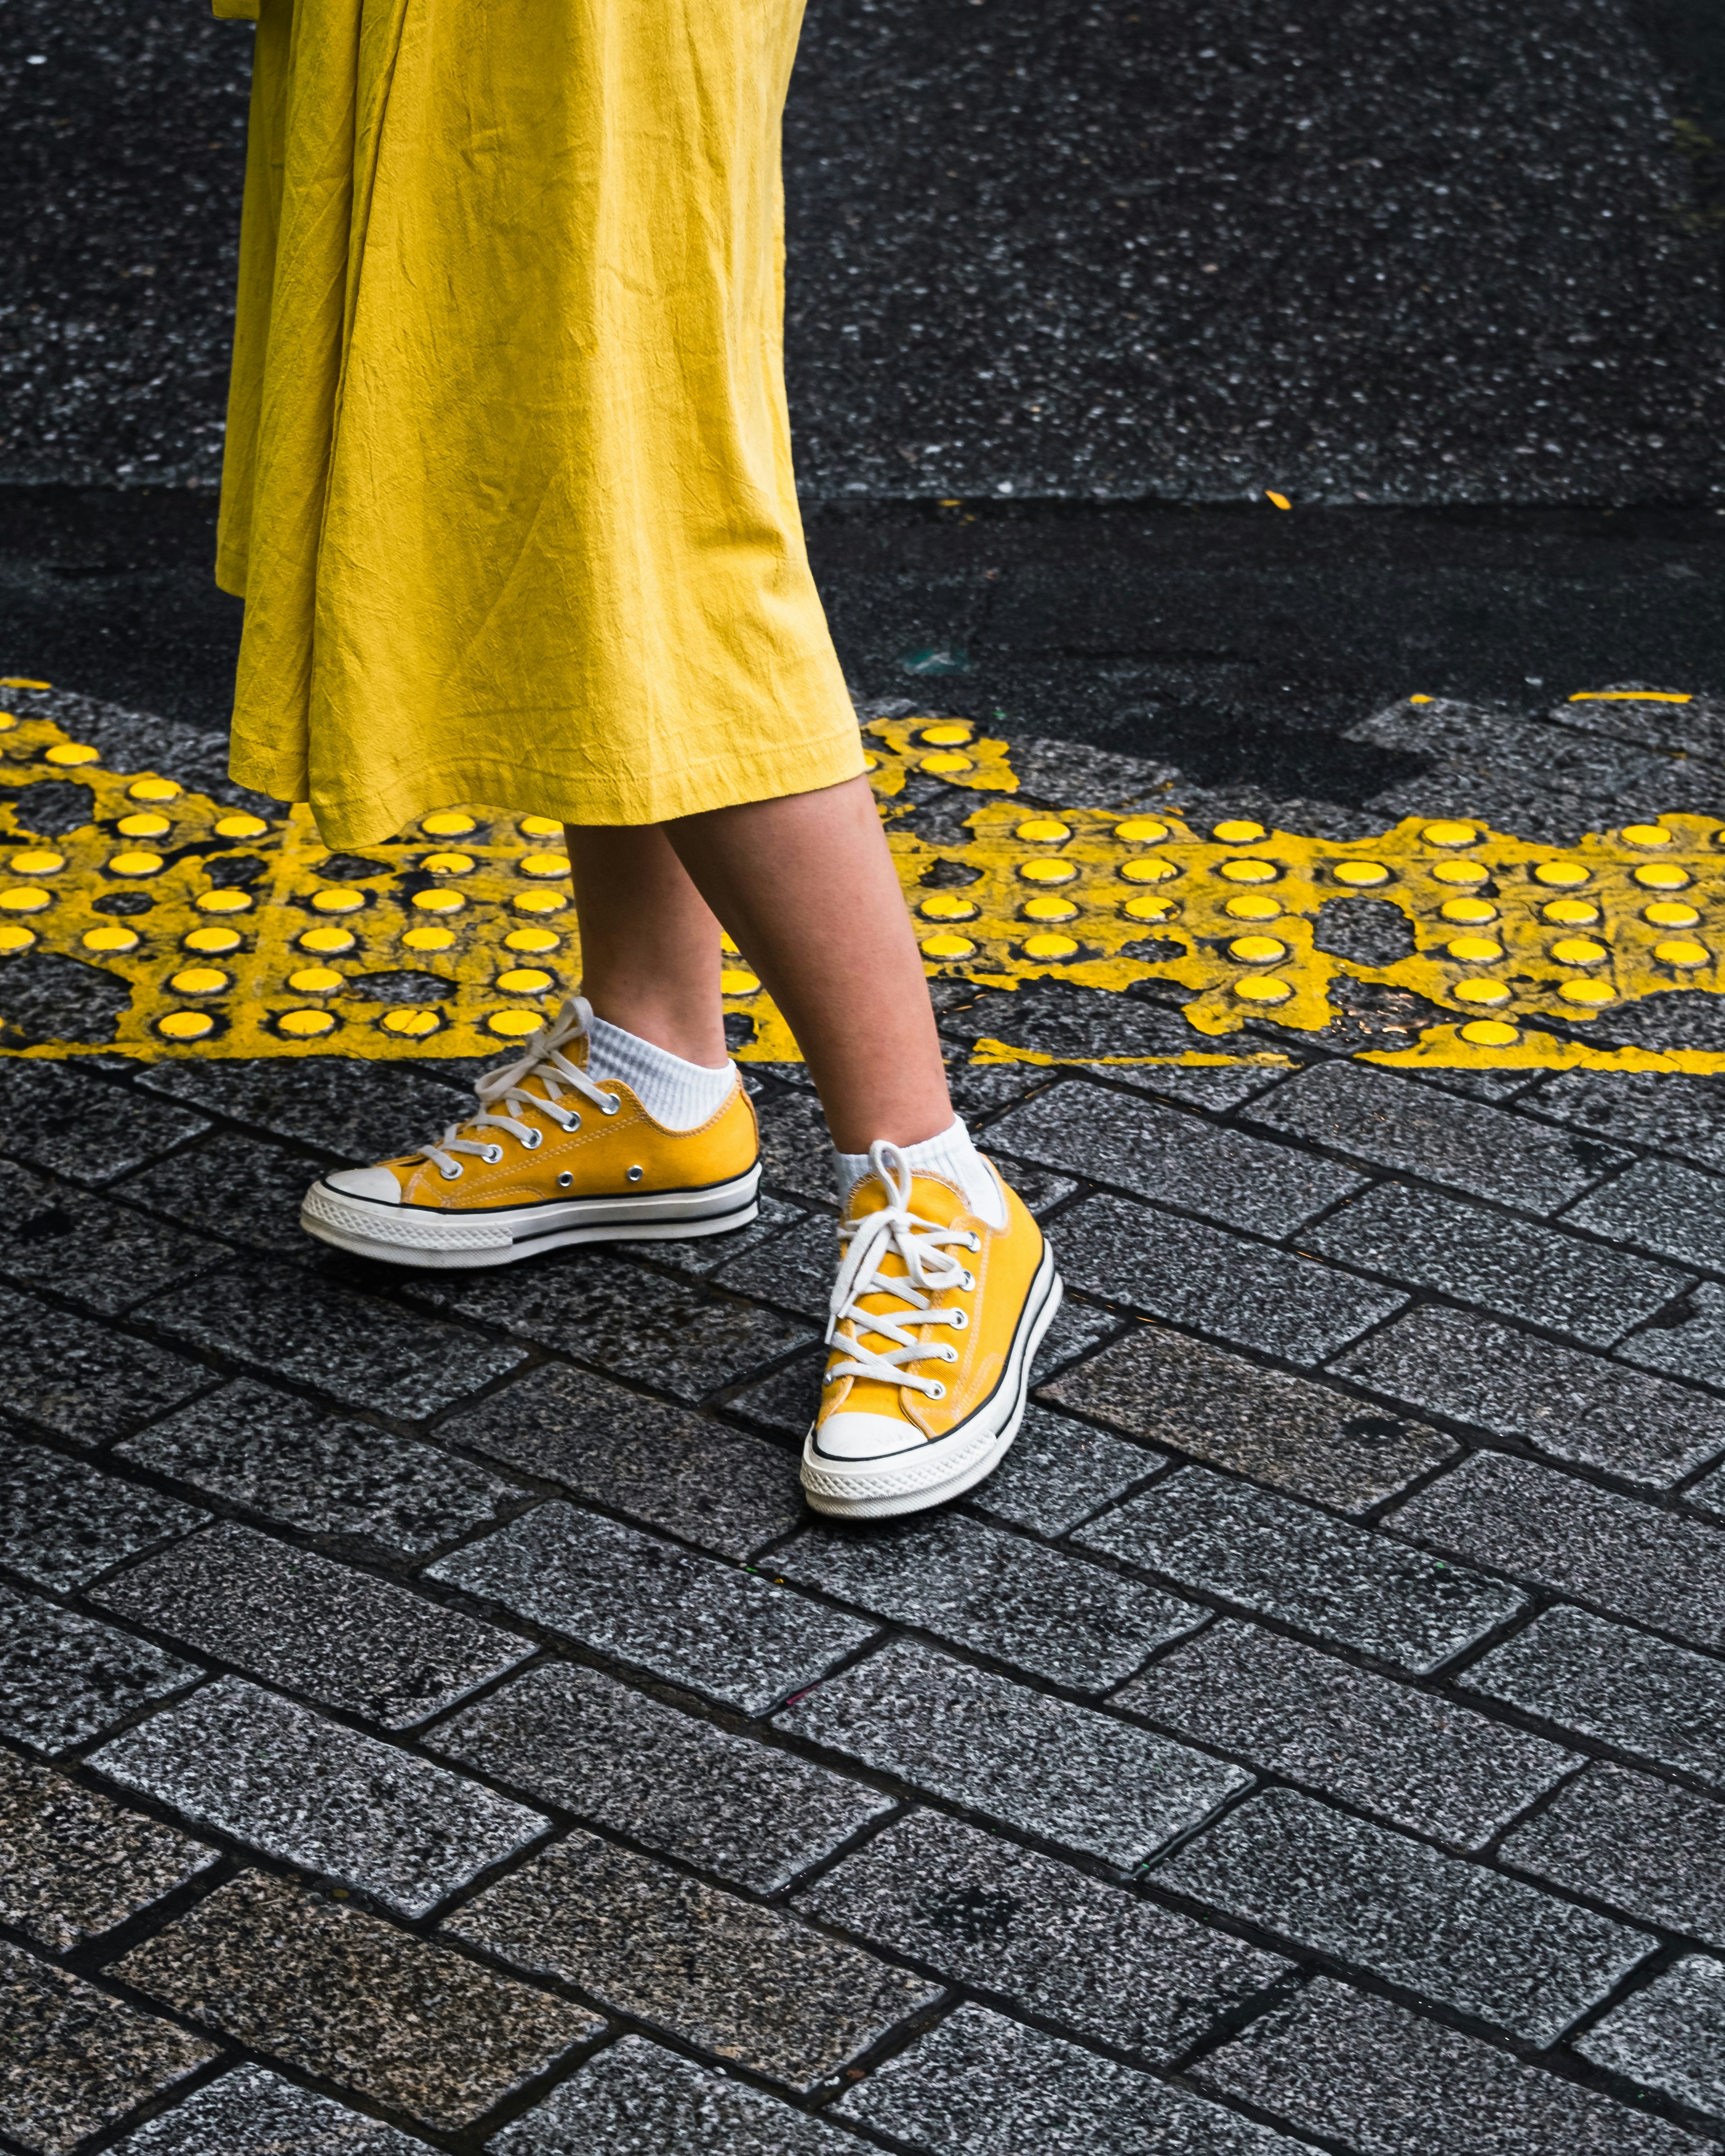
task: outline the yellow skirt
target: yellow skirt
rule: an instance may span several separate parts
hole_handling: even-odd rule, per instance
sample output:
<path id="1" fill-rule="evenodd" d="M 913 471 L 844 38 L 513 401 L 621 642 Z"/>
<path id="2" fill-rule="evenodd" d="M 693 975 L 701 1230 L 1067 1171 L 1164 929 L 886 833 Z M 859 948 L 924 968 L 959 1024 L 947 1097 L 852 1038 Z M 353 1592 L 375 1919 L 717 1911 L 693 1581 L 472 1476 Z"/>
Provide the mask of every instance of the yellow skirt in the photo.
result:
<path id="1" fill-rule="evenodd" d="M 435 807 L 470 802 L 593 824 L 639 824 L 838 783 L 864 767 L 856 724 L 807 562 L 793 482 L 783 374 L 783 209 L 778 131 L 803 0 L 549 0 L 531 8 L 467 0 L 260 0 L 217 580 L 246 599 L 231 767 L 239 782 L 283 799 L 308 800 L 331 845 L 375 843 Z"/>

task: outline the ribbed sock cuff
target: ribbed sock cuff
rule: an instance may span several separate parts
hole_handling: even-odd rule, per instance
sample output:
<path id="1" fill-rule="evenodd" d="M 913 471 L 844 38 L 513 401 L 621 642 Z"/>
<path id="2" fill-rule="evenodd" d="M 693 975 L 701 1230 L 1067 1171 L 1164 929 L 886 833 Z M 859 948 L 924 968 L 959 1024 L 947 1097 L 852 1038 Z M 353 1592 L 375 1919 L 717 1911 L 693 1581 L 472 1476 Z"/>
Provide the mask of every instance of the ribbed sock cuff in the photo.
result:
<path id="1" fill-rule="evenodd" d="M 728 1060 L 716 1068 L 691 1063 L 595 1016 L 589 1022 L 588 1071 L 594 1080 L 612 1080 L 629 1086 L 649 1115 L 664 1127 L 676 1131 L 693 1130 L 706 1122 L 724 1106 L 738 1081 L 735 1065 Z"/>
<path id="2" fill-rule="evenodd" d="M 1006 1205 L 993 1171 L 973 1146 L 964 1122 L 957 1118 L 948 1130 L 928 1140 L 898 1150 L 911 1172 L 952 1180 L 963 1191 L 970 1210 L 997 1229 L 1007 1225 Z M 835 1152 L 840 1203 L 846 1205 L 855 1184 L 872 1173 L 869 1157 Z"/>

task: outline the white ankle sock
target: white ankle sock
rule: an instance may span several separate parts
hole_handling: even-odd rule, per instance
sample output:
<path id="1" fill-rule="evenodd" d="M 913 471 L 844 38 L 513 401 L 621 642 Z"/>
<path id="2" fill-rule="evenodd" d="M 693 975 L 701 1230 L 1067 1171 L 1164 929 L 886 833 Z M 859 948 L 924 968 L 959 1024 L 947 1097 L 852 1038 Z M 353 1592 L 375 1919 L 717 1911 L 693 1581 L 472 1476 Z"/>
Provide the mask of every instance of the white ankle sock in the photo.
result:
<path id="1" fill-rule="evenodd" d="M 899 1148 L 910 1171 L 948 1179 L 959 1187 L 971 1211 L 998 1229 L 1005 1227 L 1008 1218 L 1004 1201 L 993 1172 L 973 1146 L 963 1121 L 957 1118 L 948 1130 L 916 1145 Z M 872 1173 L 869 1157 L 835 1152 L 841 1204 L 847 1204 L 855 1184 Z"/>
<path id="2" fill-rule="evenodd" d="M 664 1127 L 676 1131 L 690 1131 L 706 1122 L 724 1106 L 738 1081 L 736 1067 L 729 1060 L 716 1068 L 689 1062 L 595 1016 L 589 1020 L 588 1071 L 594 1080 L 613 1080 L 629 1086 L 649 1115 Z"/>

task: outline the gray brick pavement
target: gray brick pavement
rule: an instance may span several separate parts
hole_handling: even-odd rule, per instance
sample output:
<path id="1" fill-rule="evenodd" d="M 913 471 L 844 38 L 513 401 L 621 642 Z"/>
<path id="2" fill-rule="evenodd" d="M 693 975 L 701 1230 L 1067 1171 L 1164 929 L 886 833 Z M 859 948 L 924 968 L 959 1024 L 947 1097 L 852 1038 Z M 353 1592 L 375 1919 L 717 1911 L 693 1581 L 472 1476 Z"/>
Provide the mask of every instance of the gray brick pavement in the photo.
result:
<path id="1" fill-rule="evenodd" d="M 0 1108 L 0 1152 L 33 1166 L 96 1188 L 110 1183 L 210 1129 L 204 1117 L 141 1093 L 115 1088 L 74 1064 L 8 1061 Z"/>
<path id="2" fill-rule="evenodd" d="M 48 1291 L 104 1316 L 116 1317 L 157 1291 L 211 1270 L 229 1256 L 222 1245 L 65 1183 L 56 1183 L 0 1162 L 0 1274 L 22 1287 Z"/>
<path id="3" fill-rule="evenodd" d="M 1725 1271 L 1725 1178 L 1702 1173 L 1676 1162 L 1656 1159 L 1640 1162 L 1565 1212 L 1562 1219 L 1614 1241 L 1710 1272 Z"/>
<path id="4" fill-rule="evenodd" d="M 1058 1536 L 1170 1464 L 1168 1455 L 1118 1440 L 1106 1433 L 1034 1404 L 1027 1406 L 1017 1440 L 999 1467 L 973 1494 L 972 1502 L 983 1512 L 1045 1536 Z"/>
<path id="5" fill-rule="evenodd" d="M 8 1413 L 28 1425 L 60 1436 L 82 1449 L 95 1446 L 134 1430 L 164 1411 L 213 1387 L 213 1372 L 146 1342 L 4 1288 L 0 1288 L 0 1393 Z"/>
<path id="6" fill-rule="evenodd" d="M 1503 1863 L 1584 1897 L 1602 1902 L 1635 1922 L 1725 1947 L 1725 1805 L 1626 1768 L 1596 1762 L 1561 1790 L 1554 1801 L 1507 1837 L 1498 1851 Z"/>
<path id="7" fill-rule="evenodd" d="M 139 2128 L 121 2143 L 126 2156 L 400 2156 L 426 2150 L 430 2144 L 298 2087 L 265 2068 L 241 2065 L 196 2092 L 171 2112 Z"/>
<path id="8" fill-rule="evenodd" d="M 0 1432 L 0 1563 L 32 1584 L 69 1593 L 121 1562 L 186 1533 L 205 1521 L 209 1515 L 151 1489 L 141 1488 L 36 1444 L 23 1444 Z"/>
<path id="9" fill-rule="evenodd" d="M 193 1683 L 204 1673 L 198 1666 L 138 1636 L 34 1597 L 18 1597 L 0 1589 L 0 1733 L 41 1753 L 57 1753 L 111 1728 L 144 1706 Z"/>
<path id="10" fill-rule="evenodd" d="M 1614 2010 L 1578 2039 L 1575 2048 L 1585 2057 L 1632 2081 L 1659 2090 L 1717 2125 L 1725 2125 L 1725 1961 L 1693 1954 L 1682 1958 Z"/>

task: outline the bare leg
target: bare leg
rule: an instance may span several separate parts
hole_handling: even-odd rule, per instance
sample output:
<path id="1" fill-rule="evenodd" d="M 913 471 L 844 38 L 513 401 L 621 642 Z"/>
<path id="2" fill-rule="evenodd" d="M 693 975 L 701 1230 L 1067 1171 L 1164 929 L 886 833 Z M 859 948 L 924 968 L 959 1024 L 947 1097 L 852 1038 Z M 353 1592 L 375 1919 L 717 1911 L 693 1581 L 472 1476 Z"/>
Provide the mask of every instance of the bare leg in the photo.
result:
<path id="1" fill-rule="evenodd" d="M 719 989 L 721 927 L 691 880 L 661 827 L 566 826 L 581 933 L 583 969 L 583 990 L 598 1017 L 690 1062 L 716 1068 L 727 1060 Z"/>

